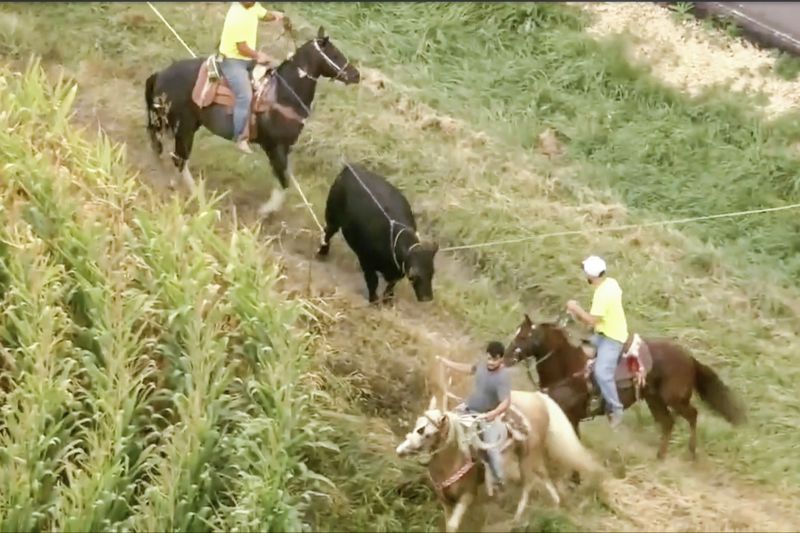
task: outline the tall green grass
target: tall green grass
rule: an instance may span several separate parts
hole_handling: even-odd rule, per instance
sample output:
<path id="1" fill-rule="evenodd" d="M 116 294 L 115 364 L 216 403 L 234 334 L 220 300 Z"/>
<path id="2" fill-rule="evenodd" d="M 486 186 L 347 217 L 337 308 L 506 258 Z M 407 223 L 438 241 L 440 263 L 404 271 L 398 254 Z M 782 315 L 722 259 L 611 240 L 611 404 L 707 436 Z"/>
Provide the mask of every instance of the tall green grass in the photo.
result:
<path id="1" fill-rule="evenodd" d="M 0 69 L 0 147 L 3 178 L 0 182 L 1 339 L 7 380 L 2 395 L 3 414 L 0 520 L 3 530 L 261 530 L 280 531 L 304 529 L 310 507 L 332 489 L 329 481 L 308 465 L 335 472 L 321 459 L 347 431 L 333 435 L 319 408 L 331 405 L 308 369 L 311 338 L 302 332 L 313 322 L 302 301 L 286 302 L 276 290 L 277 267 L 264 260 L 265 249 L 252 231 L 242 227 L 228 234 L 220 230 L 218 200 L 199 195 L 193 204 L 161 203 L 140 187 L 125 163 L 121 150 L 103 137 L 96 145 L 67 123 L 76 86 L 61 82 L 50 88 L 37 62 L 21 74 Z"/>

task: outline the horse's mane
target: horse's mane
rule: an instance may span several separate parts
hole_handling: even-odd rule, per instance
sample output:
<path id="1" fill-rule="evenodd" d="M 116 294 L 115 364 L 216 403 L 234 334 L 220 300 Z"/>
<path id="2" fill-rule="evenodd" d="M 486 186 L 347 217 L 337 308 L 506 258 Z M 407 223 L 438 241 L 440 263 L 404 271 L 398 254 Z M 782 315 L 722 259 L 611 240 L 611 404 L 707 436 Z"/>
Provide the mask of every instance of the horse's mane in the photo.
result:
<path id="1" fill-rule="evenodd" d="M 445 443 L 450 444 L 455 441 L 460 451 L 466 455 L 471 455 L 470 445 L 477 436 L 474 424 L 468 425 L 464 423 L 464 416 L 452 411 L 447 411 L 442 414 L 448 420 L 449 431 Z"/>
<path id="2" fill-rule="evenodd" d="M 276 69 L 278 73 L 288 65 L 293 65 L 298 52 L 303 49 L 311 43 L 317 39 L 310 39 L 304 43 L 300 46 L 285 59 L 280 63 Z"/>

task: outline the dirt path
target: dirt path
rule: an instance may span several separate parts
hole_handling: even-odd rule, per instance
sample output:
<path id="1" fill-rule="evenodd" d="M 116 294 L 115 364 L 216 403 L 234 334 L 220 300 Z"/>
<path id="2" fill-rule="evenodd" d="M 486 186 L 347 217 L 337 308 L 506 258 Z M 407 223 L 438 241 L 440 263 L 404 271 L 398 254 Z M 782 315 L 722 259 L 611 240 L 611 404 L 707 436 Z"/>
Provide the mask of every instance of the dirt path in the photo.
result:
<path id="1" fill-rule="evenodd" d="M 395 432 L 404 431 L 425 403 L 435 377 L 431 363 L 434 354 L 464 360 L 471 359 L 482 347 L 482 340 L 476 339 L 435 303 L 426 306 L 416 303 L 406 282 L 398 286 L 395 306 L 374 308 L 367 305 L 363 278 L 356 262 L 340 235 L 335 238 L 329 260 L 322 262 L 312 257 L 319 238 L 296 193 L 291 193 L 280 220 L 274 220 L 262 227 L 265 235 L 279 235 L 270 246 L 282 264 L 287 292 L 315 301 L 331 318 L 327 334 L 328 352 L 319 356 L 336 372 L 362 381 L 366 400 Z M 655 428 L 650 428 L 647 435 L 631 435 L 613 440 L 625 443 L 625 455 L 603 455 L 614 471 L 626 471 L 624 479 L 609 479 L 605 485 L 604 505 L 596 506 L 592 494 L 565 492 L 565 508 L 575 521 L 598 530 L 751 530 L 790 531 L 796 529 L 800 513 L 792 502 L 780 496 L 767 494 L 739 480 L 729 478 L 710 465 L 695 466 L 679 455 L 663 464 L 654 463 Z M 144 135 L 137 88 L 128 80 L 103 80 L 114 85 L 117 95 L 131 95 L 130 106 L 112 108 L 87 81 L 104 78 L 86 63 L 76 77 L 81 82 L 75 118 L 92 132 L 98 123 L 114 140 L 126 143 L 129 163 L 141 172 L 142 181 L 170 195 L 166 185 L 175 174 L 170 163 L 157 161 L 151 154 Z M 437 257 L 437 275 L 468 282 L 471 272 L 462 264 L 447 255 Z M 255 201 L 245 193 L 233 191 L 229 205 L 236 205 L 240 221 L 255 222 Z M 451 135 L 461 127 L 456 120 L 429 116 L 419 120 L 438 120 L 443 124 L 442 135 Z M 587 427 L 592 445 L 605 438 L 604 426 L 594 422 Z M 485 521 L 497 528 L 503 516 L 496 507 L 489 507 Z M 227 178 L 208 171 L 209 185 L 213 187 Z M 539 508 L 547 499 L 541 492 L 530 508 Z M 526 387 L 526 377 L 516 374 L 516 383 Z M 455 391 L 464 394 L 464 381 L 454 385 Z M 594 446 L 597 454 L 607 453 L 607 446 Z M 195 178 L 202 171 L 195 167 Z M 402 114 L 396 109 L 386 113 Z"/>
<path id="2" fill-rule="evenodd" d="M 776 57 L 767 50 L 760 49 L 744 39 L 721 35 L 715 36 L 704 28 L 701 22 L 691 16 L 680 20 L 666 9 L 651 3 L 620 2 L 584 3 L 583 8 L 596 18 L 589 30 L 596 37 L 603 38 L 628 32 L 634 40 L 629 49 L 634 63 L 649 66 L 657 78 L 692 95 L 719 84 L 730 84 L 732 91 L 753 94 L 763 91 L 768 100 L 763 109 L 770 117 L 796 108 L 800 101 L 800 81 L 785 81 L 772 73 Z"/>

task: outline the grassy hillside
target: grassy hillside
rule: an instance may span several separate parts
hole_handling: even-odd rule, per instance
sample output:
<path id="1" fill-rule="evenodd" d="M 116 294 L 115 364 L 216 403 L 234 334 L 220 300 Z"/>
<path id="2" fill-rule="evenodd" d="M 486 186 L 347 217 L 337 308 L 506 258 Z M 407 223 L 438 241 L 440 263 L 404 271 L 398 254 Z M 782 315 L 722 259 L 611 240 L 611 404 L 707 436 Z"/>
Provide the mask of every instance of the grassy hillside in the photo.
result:
<path id="1" fill-rule="evenodd" d="M 338 237 L 328 265 L 306 263 L 316 237 L 295 228 L 313 228 L 306 213 L 289 205 L 286 229 L 274 222 L 266 229 L 277 241 L 251 257 L 259 269 L 281 260 L 287 284 L 311 289 L 332 318 L 315 311 L 320 337 L 297 343 L 297 357 L 286 358 L 288 381 L 307 364 L 319 374 L 330 399 L 316 400 L 342 416 L 307 408 L 307 416 L 335 429 L 324 437 L 342 447 L 343 453 L 314 452 L 305 462 L 335 481 L 336 490 L 319 485 L 331 498 L 308 519 L 318 528 L 425 529 L 437 525 L 438 513 L 418 465 L 394 460 L 391 447 L 424 401 L 426 366 L 434 353 L 466 358 L 489 338 L 508 338 L 524 309 L 550 319 L 568 297 L 590 297 L 575 265 L 591 250 L 607 255 L 624 286 L 631 322 L 639 331 L 677 336 L 747 399 L 752 424 L 736 431 L 702 411 L 699 444 L 706 457 L 696 466 L 685 461 L 685 427 L 679 423 L 670 462 L 653 463 L 657 433 L 643 408 L 631 413 L 629 434 L 610 438 L 601 421 L 586 426 L 584 439 L 624 477 L 611 501 L 598 502 L 579 494 L 556 514 L 537 506 L 531 528 L 553 529 L 573 522 L 590 529 L 675 527 L 676 494 L 686 494 L 685 529 L 698 529 L 698 507 L 713 514 L 716 528 L 776 527 L 780 516 L 799 517 L 793 497 L 800 475 L 792 437 L 798 428 L 796 347 L 799 292 L 792 279 L 796 271 L 796 215 L 774 215 L 665 230 L 650 229 L 621 234 L 591 234 L 439 255 L 435 303 L 421 313 L 404 286 L 396 310 L 363 310 L 356 264 Z M 795 127 L 788 118 L 768 125 L 742 100 L 735 106 L 719 91 L 694 101 L 664 87 L 622 59 L 620 43 L 599 46 L 583 33 L 583 16 L 572 7 L 553 4 L 527 6 L 460 4 L 434 7 L 423 4 L 350 5 L 340 4 L 285 5 L 289 12 L 328 28 L 335 43 L 366 70 L 362 88 L 322 85 L 311 121 L 292 157 L 295 173 L 318 212 L 342 156 L 367 162 L 405 189 L 427 233 L 449 245 L 775 204 L 796 199 L 789 146 Z M 15 62 L 34 52 L 78 82 L 77 119 L 92 124 L 97 119 L 115 140 L 127 142 L 130 163 L 148 180 L 159 174 L 147 160 L 141 85 L 148 73 L 185 54 L 146 5 L 50 5 L 46 13 L 34 6 L 12 5 L 2 8 L 0 53 Z M 242 158 L 226 143 L 201 133 L 191 162 L 214 189 L 229 191 L 245 219 L 254 200 L 265 199 L 274 183 L 263 157 Z M 219 28 L 225 10 L 217 4 L 161 5 L 162 11 L 197 52 L 211 52 L 219 30 L 197 31 L 195 27 Z M 531 143 L 547 126 L 556 131 L 567 153 L 551 159 L 536 153 Z M 288 510 L 301 509 L 302 491 L 276 496 L 265 489 L 256 493 Z M 261 42 L 274 49 L 291 49 L 264 29 Z M 281 388 L 282 370 L 269 373 L 271 386 Z M 286 391 L 292 398 L 318 390 L 311 388 Z M 192 273 L 190 260 L 169 267 Z M 275 445 L 259 446 L 267 462 Z M 235 518 L 213 514 L 219 525 Z M 304 363 L 303 353 L 314 353 L 315 361 Z M 148 194 L 129 184 L 129 194 Z M 167 302 L 179 310 L 182 299 Z"/>

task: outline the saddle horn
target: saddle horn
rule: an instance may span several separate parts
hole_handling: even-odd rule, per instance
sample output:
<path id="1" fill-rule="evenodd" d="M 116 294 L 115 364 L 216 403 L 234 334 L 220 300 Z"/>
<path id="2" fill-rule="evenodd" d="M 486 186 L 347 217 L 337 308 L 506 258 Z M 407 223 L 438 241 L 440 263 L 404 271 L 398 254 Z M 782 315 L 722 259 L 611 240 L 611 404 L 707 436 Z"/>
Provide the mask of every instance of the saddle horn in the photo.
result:
<path id="1" fill-rule="evenodd" d="M 559 328 L 563 328 L 567 326 L 569 322 L 572 317 L 569 313 L 565 311 L 561 311 L 557 317 L 556 322 Z"/>

